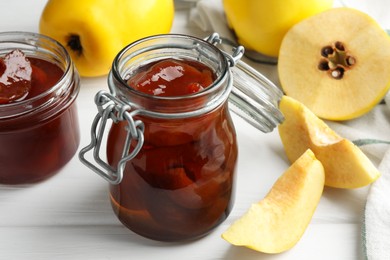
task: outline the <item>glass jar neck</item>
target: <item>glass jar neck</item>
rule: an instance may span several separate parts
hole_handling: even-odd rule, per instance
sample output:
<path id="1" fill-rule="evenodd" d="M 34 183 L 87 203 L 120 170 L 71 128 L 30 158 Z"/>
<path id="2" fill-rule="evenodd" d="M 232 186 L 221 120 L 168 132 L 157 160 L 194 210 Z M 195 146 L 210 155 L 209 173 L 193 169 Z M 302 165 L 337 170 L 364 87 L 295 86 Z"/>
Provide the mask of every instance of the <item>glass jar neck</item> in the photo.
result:
<path id="1" fill-rule="evenodd" d="M 71 102 L 76 98 L 79 88 L 79 78 L 76 70 L 75 70 L 71 59 L 64 47 L 56 41 L 48 37 L 39 34 L 27 32 L 5 32 L 0 34 L 0 57 L 15 49 L 18 49 L 24 52 L 26 57 L 42 59 L 54 64 L 63 70 L 63 75 L 56 84 L 44 92 L 34 97 L 22 101 L 1 105 L 0 114 L 0 120 L 16 120 L 21 117 L 43 114 L 55 107 L 64 106 L 64 103 Z"/>
<path id="2" fill-rule="evenodd" d="M 139 111 L 139 113 L 159 118 L 175 118 L 190 117 L 207 113 L 218 107 L 227 100 L 232 88 L 231 75 L 229 69 L 229 65 L 223 53 L 215 46 L 203 40 L 183 35 L 168 34 L 170 35 L 159 35 L 140 40 L 130 45 L 121 51 L 114 60 L 113 66 L 108 79 L 108 83 L 111 93 L 124 102 L 128 103 L 133 108 Z M 155 96 L 141 92 L 129 86 L 124 79 L 146 64 L 171 58 L 187 61 L 197 61 L 207 66 L 212 70 L 216 77 L 213 83 L 202 91 L 190 95 L 169 97 Z"/>

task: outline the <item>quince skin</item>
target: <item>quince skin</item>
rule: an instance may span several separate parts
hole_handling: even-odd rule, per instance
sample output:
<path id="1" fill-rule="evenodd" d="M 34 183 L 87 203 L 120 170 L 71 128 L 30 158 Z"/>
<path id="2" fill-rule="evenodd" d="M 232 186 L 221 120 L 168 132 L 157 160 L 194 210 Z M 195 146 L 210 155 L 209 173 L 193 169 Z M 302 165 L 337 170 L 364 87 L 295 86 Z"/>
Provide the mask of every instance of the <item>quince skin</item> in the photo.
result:
<path id="1" fill-rule="evenodd" d="M 274 57 L 278 56 L 279 50 L 283 37 L 292 26 L 304 19 L 315 14 L 319 13 L 332 7 L 334 0 L 244 0 L 240 1 L 234 0 L 223 0 L 224 9 L 229 26 L 234 30 L 239 42 L 247 48 L 251 49 L 266 55 Z"/>
<path id="2" fill-rule="evenodd" d="M 115 1 L 99 0 L 49 0 L 46 5 L 42 13 L 39 25 L 39 29 L 40 33 L 48 36 L 58 41 L 67 49 L 81 76 L 99 76 L 107 74 L 115 57 L 119 51 L 127 45 L 141 38 L 156 34 L 169 33 L 173 22 L 174 14 L 174 7 L 173 0 L 119 0 Z"/>
<path id="3" fill-rule="evenodd" d="M 316 158 L 311 150 L 307 150 L 300 158 L 296 160 L 276 182 L 265 198 L 252 206 L 244 215 L 230 226 L 222 235 L 223 238 L 234 245 L 247 247 L 265 253 L 279 253 L 287 250 L 293 247 L 299 240 L 305 231 L 320 200 L 324 186 L 324 170 L 322 165 Z"/>
<path id="4" fill-rule="evenodd" d="M 303 154 L 307 149 L 311 149 L 324 166 L 326 178 L 325 179 L 325 185 L 338 188 L 357 188 L 365 186 L 376 180 L 380 175 L 378 170 L 361 150 L 350 141 L 340 136 L 335 132 L 322 120 L 301 103 L 293 98 L 288 96 L 283 96 L 280 102 L 280 109 L 286 119 L 278 128 L 281 139 L 288 159 L 293 162 Z"/>

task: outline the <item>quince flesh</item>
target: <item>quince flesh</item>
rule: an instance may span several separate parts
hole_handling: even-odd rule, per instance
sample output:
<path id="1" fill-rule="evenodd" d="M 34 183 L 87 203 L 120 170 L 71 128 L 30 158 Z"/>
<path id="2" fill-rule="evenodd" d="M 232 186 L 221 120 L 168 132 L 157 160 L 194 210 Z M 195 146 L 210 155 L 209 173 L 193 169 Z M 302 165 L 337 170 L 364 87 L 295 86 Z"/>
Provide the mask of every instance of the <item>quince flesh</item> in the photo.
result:
<path id="1" fill-rule="evenodd" d="M 227 20 L 230 27 L 234 30 L 239 42 L 247 48 L 251 49 L 266 55 L 274 57 L 278 56 L 280 46 L 285 33 L 295 24 L 308 17 L 321 12 L 332 7 L 333 0 L 252 0 L 244 0 L 240 1 L 234 0 L 223 0 L 223 4 Z"/>
<path id="2" fill-rule="evenodd" d="M 281 45 L 278 63 L 278 71 L 281 84 L 285 94 L 294 98 L 303 103 L 320 118 L 331 120 L 345 120 L 359 117 L 372 109 L 382 99 L 389 89 L 390 85 L 390 39 L 383 29 L 370 17 L 366 14 L 357 10 L 349 8 L 334 8 L 313 16 L 294 25 L 285 36 Z"/>
<path id="3" fill-rule="evenodd" d="M 322 165 L 315 157 L 312 151 L 307 150 L 301 157 L 294 162 L 276 182 L 265 198 L 252 206 L 244 215 L 230 226 L 222 235 L 223 238 L 234 245 L 247 247 L 265 253 L 279 253 L 287 250 L 293 247 L 300 239 L 307 227 L 318 204 L 322 194 L 324 186 L 324 170 Z"/>
<path id="4" fill-rule="evenodd" d="M 380 175 L 378 170 L 361 150 L 350 141 L 340 136 L 329 127 L 324 121 L 319 118 L 300 102 L 288 96 L 283 96 L 280 102 L 280 111 L 284 114 L 285 120 L 282 124 L 278 126 L 279 133 L 288 159 L 293 162 L 298 158 L 308 149 L 311 149 L 324 166 L 326 178 L 325 179 L 325 185 L 338 188 L 357 188 L 365 186 L 375 181 Z"/>
<path id="5" fill-rule="evenodd" d="M 173 0 L 120 0 L 116 1 L 98 0 L 49 0 L 46 5 L 41 15 L 39 26 L 40 33 L 48 36 L 58 41 L 67 49 L 81 76 L 101 76 L 107 74 L 117 53 L 127 45 L 141 38 L 156 34 L 169 33 L 173 22 L 174 14 L 174 7 Z"/>

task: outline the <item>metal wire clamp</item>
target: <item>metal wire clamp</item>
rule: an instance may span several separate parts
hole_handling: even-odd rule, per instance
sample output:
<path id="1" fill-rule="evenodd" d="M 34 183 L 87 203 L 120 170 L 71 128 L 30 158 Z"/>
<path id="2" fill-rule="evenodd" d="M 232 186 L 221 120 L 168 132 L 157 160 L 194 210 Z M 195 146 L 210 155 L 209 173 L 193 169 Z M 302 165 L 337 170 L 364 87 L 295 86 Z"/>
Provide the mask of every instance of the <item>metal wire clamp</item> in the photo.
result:
<path id="1" fill-rule="evenodd" d="M 137 155 L 144 143 L 144 125 L 142 121 L 132 119 L 138 112 L 138 110 L 131 111 L 130 105 L 122 101 L 105 91 L 99 91 L 95 97 L 95 103 L 98 109 L 98 113 L 95 117 L 91 127 L 91 143 L 79 152 L 79 158 L 82 163 L 97 173 L 111 184 L 116 185 L 122 181 L 124 168 L 125 168 L 126 162 L 132 159 Z M 127 121 L 126 131 L 128 132 L 122 152 L 121 160 L 117 164 L 116 168 L 113 167 L 100 158 L 100 150 L 107 122 L 110 118 L 115 123 L 122 121 Z M 85 154 L 93 149 L 93 157 L 98 166 L 94 165 L 85 158 Z M 133 140 L 137 142 L 133 149 L 129 149 Z"/>

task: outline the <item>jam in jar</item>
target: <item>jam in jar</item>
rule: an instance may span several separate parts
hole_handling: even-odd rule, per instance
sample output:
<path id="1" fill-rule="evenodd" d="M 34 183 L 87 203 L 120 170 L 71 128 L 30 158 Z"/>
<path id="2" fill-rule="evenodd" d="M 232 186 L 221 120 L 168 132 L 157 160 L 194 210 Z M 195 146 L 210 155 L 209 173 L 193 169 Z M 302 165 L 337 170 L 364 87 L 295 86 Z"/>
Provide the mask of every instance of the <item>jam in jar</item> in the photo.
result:
<path id="1" fill-rule="evenodd" d="M 23 32 L 0 33 L 0 146 L 0 184 L 26 184 L 41 181 L 53 175 L 71 159 L 77 150 L 80 139 L 76 104 L 74 102 L 79 90 L 79 78 L 65 49 L 54 40 L 38 34 Z"/>
<path id="2" fill-rule="evenodd" d="M 232 207 L 233 186 L 237 152 L 235 133 L 226 103 L 224 103 L 213 110 L 201 115 L 168 120 L 145 116 L 135 116 L 134 120 L 141 120 L 145 124 L 144 143 L 138 154 L 126 165 L 122 182 L 117 185 L 110 185 L 111 201 L 115 212 L 120 220 L 132 230 L 144 236 L 161 240 L 176 240 L 197 237 L 206 234 L 227 217 Z M 213 82 L 216 77 L 211 69 L 196 61 L 184 60 L 166 59 L 155 63 L 141 66 L 127 82 L 129 86 L 148 95 L 153 99 L 157 97 L 168 97 L 167 102 L 178 103 L 175 98 L 205 91 Z M 126 122 L 122 122 L 112 125 L 109 135 L 107 149 L 108 161 L 113 167 L 122 157 L 122 145 L 126 138 Z M 207 96 L 202 95 L 188 100 L 191 105 L 196 103 L 199 108 L 206 105 Z"/>
<path id="3" fill-rule="evenodd" d="M 178 241 L 198 238 L 207 234 L 227 218 L 233 207 L 234 198 L 236 167 L 238 152 L 236 134 L 229 110 L 231 102 L 238 107 L 253 108 L 252 103 L 248 103 L 249 89 L 233 93 L 233 74 L 232 69 L 243 54 L 243 48 L 234 49 L 234 54 L 230 55 L 216 47 L 220 36 L 214 35 L 205 40 L 185 35 L 168 34 L 148 37 L 131 44 L 124 48 L 116 57 L 109 75 L 108 82 L 111 94 L 102 90 L 94 96 L 98 112 L 92 124 L 91 135 L 91 143 L 80 151 L 79 157 L 82 162 L 110 183 L 109 188 L 111 202 L 114 212 L 122 223 L 131 230 L 147 238 L 164 241 Z M 267 114 L 266 118 L 261 115 L 262 105 L 259 103 L 247 118 L 260 118 L 259 129 L 274 129 L 274 116 Z M 106 152 L 107 160 L 100 158 L 100 151 L 105 135 L 107 138 Z M 247 72 L 254 74 L 246 65 L 243 70 L 236 71 L 237 78 L 244 78 Z M 270 104 L 264 111 L 277 111 L 276 98 Z M 87 152 L 93 150 L 93 162 L 87 156 Z M 112 121 L 109 127 L 109 133 L 105 134 L 108 119 Z M 271 90 L 266 95 L 274 96 Z"/>

